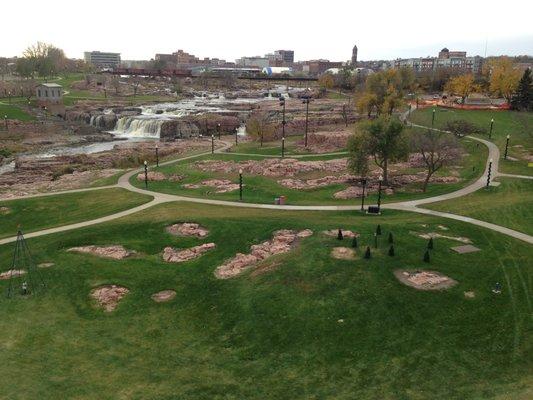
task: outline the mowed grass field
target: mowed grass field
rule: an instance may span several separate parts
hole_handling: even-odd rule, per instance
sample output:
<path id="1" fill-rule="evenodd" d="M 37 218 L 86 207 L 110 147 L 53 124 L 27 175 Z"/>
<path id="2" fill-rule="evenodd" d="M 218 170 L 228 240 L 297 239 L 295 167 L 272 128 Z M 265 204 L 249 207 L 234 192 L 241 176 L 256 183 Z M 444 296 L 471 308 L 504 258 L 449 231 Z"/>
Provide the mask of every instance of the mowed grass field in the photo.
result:
<path id="1" fill-rule="evenodd" d="M 37 262 L 55 262 L 53 267 L 40 271 L 49 286 L 42 296 L 15 300 L 0 297 L 0 398 L 11 399 L 122 399 L 503 399 L 530 399 L 532 383 L 531 290 L 533 246 L 471 225 L 413 214 L 387 211 L 381 217 L 368 217 L 355 213 L 283 212 L 171 203 L 116 221 L 84 229 L 27 240 Z M 276 257 L 272 270 L 262 274 L 246 273 L 232 280 L 217 280 L 213 270 L 237 252 L 248 252 L 250 245 L 269 239 L 275 230 L 284 228 L 298 229 L 311 228 L 315 233 L 290 253 Z M 392 272 L 398 268 L 436 270 L 459 281 L 455 287 L 438 292 L 419 291 L 398 282 Z M 481 252 L 461 255 L 449 250 L 458 242 L 436 238 L 430 264 L 421 262 L 427 241 L 409 233 L 435 231 L 439 223 L 448 226 L 447 235 L 470 237 Z M 322 230 L 340 227 L 360 232 L 358 258 L 350 261 L 334 260 L 328 255 L 333 247 L 350 243 L 320 234 Z M 88 296 L 92 288 L 104 284 L 119 284 L 131 289 L 115 311 L 108 314 L 96 308 Z M 70 247 L 93 244 L 120 244 L 139 253 L 136 257 L 118 262 L 65 251 Z M 205 242 L 215 242 L 216 249 L 193 261 L 180 264 L 165 264 L 160 255 L 165 246 L 188 247 Z M 196 221 L 211 230 L 206 240 L 169 236 L 164 228 L 177 221 Z M 384 233 L 370 261 L 361 257 L 364 246 L 371 243 L 378 222 Z M 163 289 L 174 289 L 178 296 L 169 303 L 154 303 L 149 296 Z M 12 245 L 0 246 L 1 270 L 9 268 Z M 394 233 L 396 257 L 387 256 L 387 233 Z M 502 283 L 503 291 L 499 296 L 490 292 L 496 281 Z M 475 299 L 465 299 L 464 291 L 475 291 Z M 6 290 L 8 281 L 0 281 L 0 290 Z"/>
<path id="2" fill-rule="evenodd" d="M 457 120 L 465 120 L 475 124 L 480 127 L 486 129 L 487 135 L 481 135 L 482 138 L 488 139 L 491 118 L 494 118 L 494 122 L 492 136 L 492 140 L 499 148 L 503 159 L 506 142 L 506 136 L 510 133 L 509 156 L 519 159 L 518 161 L 504 160 L 500 160 L 500 168 L 501 172 L 514 174 L 533 175 L 533 167 L 528 167 L 527 154 L 531 155 L 533 151 L 533 113 L 511 111 L 471 110 L 455 110 L 436 107 L 435 127 L 440 128 L 444 128 L 447 122 Z M 431 126 L 432 114 L 433 107 L 417 110 L 411 114 L 410 120 L 415 123 L 428 126 Z"/>
<path id="3" fill-rule="evenodd" d="M 93 219 L 137 206 L 150 201 L 153 197 L 130 192 L 124 189 L 112 188 L 84 192 L 7 201 L 0 200 L 0 207 L 6 207 L 7 211 L 0 213 L 0 237 L 6 237 L 16 235 L 19 225 L 23 232 L 30 232 L 67 224 Z"/>
<path id="4" fill-rule="evenodd" d="M 186 196 L 234 201 L 239 199 L 239 190 L 225 193 L 216 193 L 212 188 L 204 187 L 197 189 L 185 189 L 181 185 L 191 183 L 198 183 L 204 180 L 213 178 L 226 179 L 238 184 L 238 173 L 231 174 L 223 173 L 204 172 L 198 169 L 194 163 L 200 160 L 222 160 L 231 161 L 262 160 L 266 158 L 254 155 L 244 156 L 228 154 L 215 154 L 160 167 L 151 166 L 150 170 L 162 172 L 168 176 L 175 175 L 185 176 L 183 180 L 175 182 L 169 180 L 154 182 L 149 182 L 149 190 Z M 285 177 L 267 177 L 244 174 L 243 202 L 247 202 L 272 204 L 275 198 L 285 194 L 288 204 L 314 205 L 321 204 L 359 204 L 360 199 L 351 199 L 345 200 L 333 198 L 335 193 L 348 187 L 348 184 L 336 184 L 314 189 L 298 190 L 290 189 L 277 182 Z M 479 177 L 484 168 L 487 155 L 486 147 L 467 139 L 463 139 L 462 144 L 466 154 L 462 159 L 458 171 L 461 181 L 454 183 L 430 183 L 426 193 L 421 192 L 422 185 L 418 183 L 407 185 L 403 188 L 396 189 L 395 193 L 390 195 L 382 194 L 382 202 L 399 201 L 438 195 L 456 190 Z M 298 158 L 306 161 L 329 160 L 346 157 L 346 155 L 321 155 Z M 131 178 L 130 182 L 137 187 L 144 187 L 144 181 L 138 179 L 136 175 Z M 373 193 L 365 201 L 368 205 L 377 200 L 377 193 Z M 447 175 L 450 171 L 443 169 L 435 175 Z M 424 169 L 413 169 L 404 172 L 415 173 Z M 301 176 L 305 179 L 316 178 L 319 176 Z M 332 175 L 326 171 L 322 175 Z"/>
<path id="5" fill-rule="evenodd" d="M 533 236 L 533 180 L 508 178 L 501 177 L 496 180 L 501 183 L 500 186 L 482 189 L 461 198 L 425 205 L 424 208 L 448 212 L 475 218 L 520 231 Z"/>

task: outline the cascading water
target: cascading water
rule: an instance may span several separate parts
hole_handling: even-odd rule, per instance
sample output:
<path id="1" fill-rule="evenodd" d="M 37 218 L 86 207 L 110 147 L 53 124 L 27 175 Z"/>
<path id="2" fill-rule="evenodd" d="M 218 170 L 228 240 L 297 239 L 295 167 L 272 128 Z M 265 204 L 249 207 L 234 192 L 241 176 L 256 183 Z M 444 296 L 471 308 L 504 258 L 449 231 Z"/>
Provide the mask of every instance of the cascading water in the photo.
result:
<path id="1" fill-rule="evenodd" d="M 136 137 L 159 138 L 162 124 L 169 119 L 165 118 L 153 118 L 140 115 L 142 116 L 128 116 L 119 118 L 115 127 L 114 131 L 110 132 L 117 136 Z"/>

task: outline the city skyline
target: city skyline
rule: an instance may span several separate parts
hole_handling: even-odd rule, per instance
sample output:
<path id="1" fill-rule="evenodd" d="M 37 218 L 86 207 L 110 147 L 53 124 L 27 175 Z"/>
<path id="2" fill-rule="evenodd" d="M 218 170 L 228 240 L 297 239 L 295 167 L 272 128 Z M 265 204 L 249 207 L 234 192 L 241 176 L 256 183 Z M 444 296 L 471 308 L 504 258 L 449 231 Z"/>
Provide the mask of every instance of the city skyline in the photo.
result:
<path id="1" fill-rule="evenodd" d="M 357 43 L 360 60 L 393 59 L 399 58 L 433 56 L 443 47 L 467 51 L 469 55 L 531 55 L 533 51 L 533 31 L 528 20 L 533 7 L 525 2 L 514 0 L 515 7 L 507 7 L 497 13 L 487 7 L 479 8 L 481 2 L 463 3 L 452 0 L 449 6 L 438 10 L 428 8 L 420 1 L 412 1 L 409 8 L 390 2 L 388 14 L 380 14 L 369 4 L 350 5 L 340 2 L 332 3 L 332 18 L 325 20 L 318 2 L 306 2 L 307 7 L 273 1 L 258 17 L 252 7 L 244 7 L 242 0 L 222 4 L 208 1 L 201 7 L 191 4 L 171 5 L 140 10 L 138 1 L 127 7 L 121 1 L 110 4 L 97 0 L 92 8 L 85 10 L 82 19 L 73 11 L 29 1 L 34 12 L 27 16 L 24 30 L 18 29 L 16 19 L 7 19 L 0 29 L 5 34 L 16 31 L 9 42 L 3 44 L 0 56 L 19 56 L 27 46 L 39 41 L 50 43 L 63 49 L 68 57 L 82 59 L 84 51 L 98 50 L 121 53 L 124 60 L 150 60 L 157 53 L 168 53 L 182 49 L 202 58 L 214 57 L 231 61 L 243 56 L 263 55 L 278 49 L 291 49 L 295 51 L 295 61 L 323 58 L 336 61 L 350 60 L 352 46 Z M 28 4 L 6 4 L 8 14 L 21 15 Z M 39 24 L 43 16 L 60 15 L 60 24 Z M 380 20 L 381 28 L 376 29 L 375 20 Z M 97 24 L 98 18 L 103 18 L 104 24 Z M 195 14 L 202 18 L 189 18 Z M 206 6 L 211 12 L 205 14 Z M 517 8 L 526 11 L 517 13 Z M 365 18 L 366 14 L 376 18 Z M 113 19 L 110 15 L 121 16 Z"/>

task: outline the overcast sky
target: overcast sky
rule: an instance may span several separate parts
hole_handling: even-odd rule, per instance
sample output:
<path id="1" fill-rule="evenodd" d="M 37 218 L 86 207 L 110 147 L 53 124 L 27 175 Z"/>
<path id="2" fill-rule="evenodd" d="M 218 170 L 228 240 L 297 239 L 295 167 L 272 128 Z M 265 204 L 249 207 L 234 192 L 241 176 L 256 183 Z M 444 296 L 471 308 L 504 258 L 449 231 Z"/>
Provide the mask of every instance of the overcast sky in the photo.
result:
<path id="1" fill-rule="evenodd" d="M 82 58 L 84 51 L 94 50 L 120 52 L 123 59 L 150 59 L 157 53 L 169 53 L 181 49 L 201 57 L 217 57 L 232 61 L 241 56 L 262 55 L 277 49 L 294 49 L 296 60 L 323 58 L 338 61 L 350 59 L 352 46 L 357 43 L 360 60 L 385 59 L 434 55 L 444 46 L 452 50 L 466 50 L 471 55 L 485 55 L 485 45 L 487 55 L 533 55 L 533 1 L 521 0 L 494 1 L 490 0 L 394 1 L 316 0 L 194 0 L 182 1 L 94 0 L 88 1 L 24 0 L 2 2 L 0 56 L 19 56 L 25 47 L 37 41 L 51 43 L 63 49 L 69 58 Z"/>

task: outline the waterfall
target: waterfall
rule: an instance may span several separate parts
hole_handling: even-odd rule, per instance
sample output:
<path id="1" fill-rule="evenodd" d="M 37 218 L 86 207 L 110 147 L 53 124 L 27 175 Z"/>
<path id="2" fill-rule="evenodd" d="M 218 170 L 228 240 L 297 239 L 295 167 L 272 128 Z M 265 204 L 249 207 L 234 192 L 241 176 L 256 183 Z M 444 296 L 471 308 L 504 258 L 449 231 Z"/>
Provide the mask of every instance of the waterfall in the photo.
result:
<path id="1" fill-rule="evenodd" d="M 246 136 L 247 134 L 246 130 L 246 126 L 243 122 L 237 129 L 237 135 L 240 136 Z"/>
<path id="2" fill-rule="evenodd" d="M 122 117 L 118 120 L 114 130 L 112 133 L 118 136 L 131 137 L 136 137 L 159 138 L 160 136 L 161 125 L 168 120 L 160 118 L 143 118 L 140 116 L 135 116 L 133 117 L 129 116 L 127 117 Z"/>
<path id="3" fill-rule="evenodd" d="M 95 127 L 97 128 L 101 128 L 102 126 L 101 122 L 102 122 L 103 115 L 92 115 L 90 119 L 90 125 Z"/>

